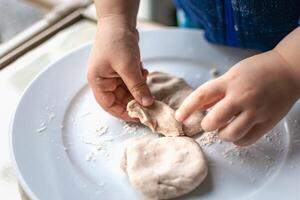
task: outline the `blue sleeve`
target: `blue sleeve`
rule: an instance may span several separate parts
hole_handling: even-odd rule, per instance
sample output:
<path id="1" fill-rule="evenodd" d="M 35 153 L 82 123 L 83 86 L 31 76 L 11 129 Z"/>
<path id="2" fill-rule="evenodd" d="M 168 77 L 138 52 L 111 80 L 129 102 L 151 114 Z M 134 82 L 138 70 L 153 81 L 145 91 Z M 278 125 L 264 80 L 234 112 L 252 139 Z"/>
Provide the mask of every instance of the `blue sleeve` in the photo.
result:
<path id="1" fill-rule="evenodd" d="M 202 25 L 198 23 L 193 20 L 187 11 L 185 6 L 183 5 L 187 3 L 189 3 L 185 0 L 173 0 L 173 4 L 174 3 L 177 10 L 176 13 L 177 19 L 177 23 L 179 27 L 197 28 L 203 28 L 203 26 Z"/>

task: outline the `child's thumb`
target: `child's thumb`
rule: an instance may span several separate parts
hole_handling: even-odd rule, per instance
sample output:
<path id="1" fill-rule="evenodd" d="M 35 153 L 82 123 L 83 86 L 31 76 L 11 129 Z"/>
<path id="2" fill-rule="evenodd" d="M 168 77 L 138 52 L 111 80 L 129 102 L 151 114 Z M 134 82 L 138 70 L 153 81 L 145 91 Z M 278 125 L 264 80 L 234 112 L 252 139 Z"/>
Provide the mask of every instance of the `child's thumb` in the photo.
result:
<path id="1" fill-rule="evenodd" d="M 147 84 L 146 83 L 146 78 L 147 77 L 143 76 L 142 70 L 140 66 L 128 66 L 130 67 L 126 67 L 126 70 L 122 70 L 118 72 L 128 89 L 132 95 L 141 105 L 145 106 L 149 106 L 153 104 L 154 99 Z"/>

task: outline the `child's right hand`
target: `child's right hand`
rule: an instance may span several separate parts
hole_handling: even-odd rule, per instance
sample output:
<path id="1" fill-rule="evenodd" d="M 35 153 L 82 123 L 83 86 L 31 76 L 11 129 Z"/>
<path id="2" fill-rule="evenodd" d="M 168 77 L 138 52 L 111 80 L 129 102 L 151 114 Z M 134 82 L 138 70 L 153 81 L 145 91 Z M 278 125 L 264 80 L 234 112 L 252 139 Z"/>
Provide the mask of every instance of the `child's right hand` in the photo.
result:
<path id="1" fill-rule="evenodd" d="M 144 106 L 150 106 L 153 102 L 153 98 L 146 82 L 147 71 L 142 66 L 140 59 L 140 54 L 138 44 L 138 33 L 135 27 L 131 26 L 122 19 L 120 19 L 116 16 L 108 16 L 98 21 L 98 27 L 96 39 L 90 56 L 88 70 L 87 78 L 96 99 L 103 109 L 117 117 L 127 121 L 135 121 L 129 117 L 126 110 L 126 106 L 129 101 L 134 98 L 141 104 Z"/>
<path id="2" fill-rule="evenodd" d="M 201 124 L 202 128 L 206 131 L 212 131 L 218 129 L 220 138 L 234 143 L 241 146 L 249 145 L 254 143 L 262 136 L 275 126 L 278 121 L 283 118 L 300 96 L 299 77 L 282 56 L 276 50 L 272 50 L 265 53 L 259 54 L 246 59 L 238 63 L 223 75 L 202 85 L 187 97 L 180 107 L 176 112 L 176 116 L 177 120 L 182 121 L 186 119 L 196 110 L 204 110 L 210 107 L 213 107 L 204 118 Z"/>

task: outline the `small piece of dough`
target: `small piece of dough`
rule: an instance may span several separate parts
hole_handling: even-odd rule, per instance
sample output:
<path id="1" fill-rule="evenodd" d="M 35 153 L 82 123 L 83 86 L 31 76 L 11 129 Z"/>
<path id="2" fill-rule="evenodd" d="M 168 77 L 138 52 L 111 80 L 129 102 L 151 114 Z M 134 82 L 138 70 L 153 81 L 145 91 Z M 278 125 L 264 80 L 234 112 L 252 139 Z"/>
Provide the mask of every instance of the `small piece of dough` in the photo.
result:
<path id="1" fill-rule="evenodd" d="M 156 138 L 138 137 L 129 140 L 127 144 L 121 164 L 122 169 L 126 172 L 132 185 L 148 199 L 154 200 L 174 198 L 190 192 L 196 188 L 203 181 L 207 175 L 208 170 L 206 161 L 199 145 L 192 139 L 188 137 L 166 137 Z"/>
<path id="2" fill-rule="evenodd" d="M 128 115 L 133 118 L 139 118 L 141 123 L 142 123 L 147 126 L 154 132 L 156 132 L 162 134 L 166 136 L 178 136 L 183 135 L 182 124 L 175 119 L 175 114 L 174 110 L 164 103 L 159 101 L 155 101 L 152 106 L 148 107 L 144 107 L 139 104 L 136 100 L 131 100 L 127 105 L 127 107 Z"/>
<path id="3" fill-rule="evenodd" d="M 172 109 L 177 110 L 187 96 L 193 92 L 192 88 L 184 79 L 165 73 L 156 71 L 148 74 L 147 79 L 147 83 L 152 93 L 156 99 L 165 103 L 171 107 Z M 201 126 L 201 122 L 206 112 L 196 111 L 187 119 L 183 123 L 183 130 L 184 134 L 188 136 L 192 136 L 204 132 Z"/>

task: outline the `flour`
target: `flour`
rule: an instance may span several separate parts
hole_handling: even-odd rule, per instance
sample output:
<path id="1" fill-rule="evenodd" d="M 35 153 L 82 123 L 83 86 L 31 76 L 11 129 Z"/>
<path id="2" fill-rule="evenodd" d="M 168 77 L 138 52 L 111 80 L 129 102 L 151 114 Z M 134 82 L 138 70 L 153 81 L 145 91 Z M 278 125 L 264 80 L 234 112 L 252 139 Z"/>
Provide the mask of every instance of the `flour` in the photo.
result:
<path id="1" fill-rule="evenodd" d="M 55 107 L 55 105 L 50 105 L 52 106 L 47 106 L 45 107 L 46 113 L 46 117 L 45 115 L 44 119 L 40 119 L 40 126 L 36 129 L 36 133 L 37 131 L 38 135 L 40 135 L 46 131 L 47 129 L 48 124 L 51 123 L 51 122 L 55 117 L 56 116 L 54 111 Z"/>
<path id="2" fill-rule="evenodd" d="M 196 140 L 199 144 L 201 147 L 206 146 L 210 146 L 216 143 L 220 144 L 221 143 L 223 142 L 219 139 L 218 134 L 218 132 L 216 131 L 212 131 L 214 132 L 206 132 L 204 133 L 198 138 Z"/>
<path id="3" fill-rule="evenodd" d="M 104 125 L 102 126 L 100 126 L 100 127 L 96 129 L 96 132 L 97 136 L 100 136 L 104 134 L 108 131 L 108 126 Z"/>
<path id="4" fill-rule="evenodd" d="M 36 128 L 36 132 L 40 134 L 46 130 L 48 128 L 45 126 L 43 126 L 41 127 L 37 129 Z"/>
<path id="5" fill-rule="evenodd" d="M 95 131 L 90 132 L 86 133 L 81 137 L 81 141 L 85 144 L 89 146 L 90 151 L 87 154 L 85 160 L 89 162 L 90 161 L 96 161 L 98 156 L 101 155 L 104 157 L 108 158 L 109 156 L 109 154 L 107 150 L 108 142 L 103 140 L 101 137 L 103 135 L 107 132 L 109 127 L 105 125 L 100 125 L 99 127 L 95 129 Z"/>
<path id="6" fill-rule="evenodd" d="M 133 134 L 136 135 L 137 133 L 137 129 L 138 131 L 139 126 L 138 124 L 130 123 L 123 121 L 122 122 L 123 126 L 123 131 L 124 129 L 125 133 Z"/>

